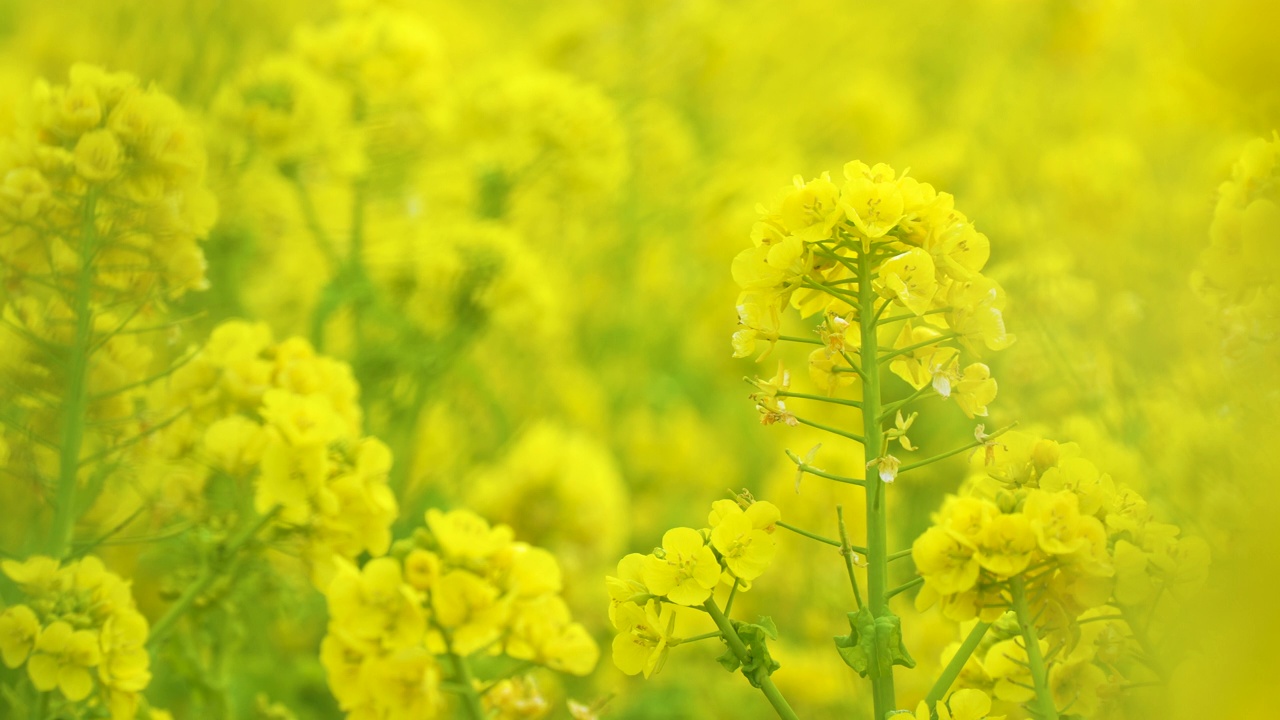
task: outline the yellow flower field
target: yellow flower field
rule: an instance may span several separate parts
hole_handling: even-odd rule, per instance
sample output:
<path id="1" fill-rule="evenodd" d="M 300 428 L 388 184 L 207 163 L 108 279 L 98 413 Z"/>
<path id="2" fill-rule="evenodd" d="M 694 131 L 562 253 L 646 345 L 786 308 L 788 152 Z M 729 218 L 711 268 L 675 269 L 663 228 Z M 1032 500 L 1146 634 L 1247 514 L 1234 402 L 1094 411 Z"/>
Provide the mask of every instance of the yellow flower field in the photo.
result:
<path id="1" fill-rule="evenodd" d="M 1280 6 L 1266 0 L 907 0 L 883 3 L 737 0 L 272 0 L 7 0 L 0 11 L 0 718 L 43 720 L 573 719 L 1131 720 L 1275 717 L 1280 428 Z"/>

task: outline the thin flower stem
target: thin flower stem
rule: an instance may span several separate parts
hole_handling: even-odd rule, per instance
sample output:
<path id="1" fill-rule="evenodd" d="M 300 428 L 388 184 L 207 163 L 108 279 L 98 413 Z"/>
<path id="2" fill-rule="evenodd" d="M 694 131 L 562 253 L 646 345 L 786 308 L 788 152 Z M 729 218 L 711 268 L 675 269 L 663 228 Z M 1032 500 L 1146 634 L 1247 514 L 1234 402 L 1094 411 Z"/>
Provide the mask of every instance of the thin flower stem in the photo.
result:
<path id="1" fill-rule="evenodd" d="M 849 543 L 842 505 L 837 505 L 836 510 L 841 543 L 841 551 L 855 599 L 856 609 L 861 610 L 863 603 L 854 568 L 853 555 L 853 546 Z"/>
<path id="2" fill-rule="evenodd" d="M 475 687 L 473 675 L 465 658 L 455 653 L 453 649 L 451 636 L 445 629 L 437 625 L 444 640 L 447 655 L 453 666 L 454 674 L 453 683 L 456 687 L 453 693 L 461 699 L 469 717 L 473 720 L 484 720 L 487 716 L 482 703 L 481 694 Z"/>
<path id="3" fill-rule="evenodd" d="M 330 263 L 332 268 L 337 269 L 342 265 L 335 247 L 324 228 L 321 222 L 314 203 L 306 185 L 296 173 L 290 173 L 289 176 L 295 189 L 303 215 L 306 224 L 322 253 Z"/>
<path id="4" fill-rule="evenodd" d="M 890 561 L 892 561 L 906 557 L 910 557 L 912 554 L 912 548 L 908 548 L 893 553 L 889 555 L 887 559 Z"/>
<path id="5" fill-rule="evenodd" d="M 880 323 L 880 319 L 887 308 L 891 305 L 893 298 L 885 298 L 883 303 L 873 316 L 873 323 L 878 324 Z"/>
<path id="6" fill-rule="evenodd" d="M 785 397 L 809 400 L 857 408 L 862 408 L 861 402 L 847 399 L 786 391 L 778 391 L 776 394 L 781 397 Z"/>
<path id="7" fill-rule="evenodd" d="M 722 633 L 719 631 L 713 631 L 686 638 L 680 638 L 678 643 L 673 644 L 684 644 L 712 638 L 717 638 L 722 637 Z"/>
<path id="8" fill-rule="evenodd" d="M 1000 436 L 1015 427 L 1018 424 L 1015 422 L 986 436 L 986 440 L 982 441 L 975 441 L 966 445 L 931 457 L 924 460 L 904 465 L 899 468 L 898 472 L 899 476 L 909 471 L 914 470 L 981 446 L 990 440 Z"/>
<path id="9" fill-rule="evenodd" d="M 890 590 L 886 594 L 886 599 L 891 598 L 901 593 L 912 589 L 924 583 L 924 577 L 917 577 L 909 581 Z"/>
<path id="10" fill-rule="evenodd" d="M 881 319 L 878 324 L 888 324 L 894 322 L 913 319 L 941 313 L 948 312 L 952 308 L 941 308 L 918 314 L 914 313 L 905 313 Z"/>
<path id="11" fill-rule="evenodd" d="M 215 559 L 204 567 L 194 583 L 186 588 L 180 597 L 152 627 L 146 643 L 148 650 L 155 651 L 175 625 L 193 606 L 196 600 L 218 579 L 227 571 L 234 567 L 241 551 L 256 539 L 259 533 L 266 528 L 281 510 L 281 506 L 277 505 L 245 528 L 228 542 Z"/>
<path id="12" fill-rule="evenodd" d="M 837 289 L 816 281 L 810 277 L 806 277 L 802 282 L 803 286 L 823 292 L 837 299 L 856 306 L 858 301 L 856 296 L 851 293 Z"/>
<path id="13" fill-rule="evenodd" d="M 879 356 L 878 361 L 882 363 L 902 355 L 907 354 L 915 350 L 952 339 L 960 337 L 957 333 L 949 333 L 910 345 Z"/>
<path id="14" fill-rule="evenodd" d="M 739 587 L 739 580 L 734 576 L 734 583 L 731 589 L 725 605 L 724 612 L 727 614 L 731 612 L 734 601 L 738 593 Z"/>
<path id="15" fill-rule="evenodd" d="M 858 479 L 832 474 L 814 467 L 806 463 L 802 460 L 790 450 L 785 450 L 788 457 L 797 465 L 798 469 L 805 473 L 837 482 L 865 487 L 866 483 L 865 480 Z"/>
<path id="16" fill-rule="evenodd" d="M 978 621 L 937 679 L 925 698 L 926 703 L 931 710 L 935 705 L 943 700 L 951 686 L 958 677 L 990 627 L 990 623 Z"/>
<path id="17" fill-rule="evenodd" d="M 800 417 L 794 416 L 799 423 L 843 437 L 865 444 L 864 438 L 859 435 L 841 430 L 836 428 L 810 421 Z"/>
<path id="18" fill-rule="evenodd" d="M 750 652 L 737 633 L 727 616 L 717 607 L 713 598 L 709 598 L 703 607 L 720 630 L 727 645 L 743 666 L 746 674 L 746 667 L 751 661 Z M 754 684 L 758 686 L 782 720 L 800 720 L 773 682 L 767 669 L 763 667 L 757 667 L 752 678 Z"/>
<path id="19" fill-rule="evenodd" d="M 807 338 L 795 336 L 779 335 L 777 340 L 782 341 L 807 344 L 820 345 L 825 345 L 819 338 Z"/>
<path id="20" fill-rule="evenodd" d="M 841 543 L 837 541 L 800 528 L 796 526 L 780 521 L 775 524 L 781 527 L 797 534 L 808 538 L 837 548 L 841 547 Z"/>
<path id="21" fill-rule="evenodd" d="M 917 399 L 934 391 L 932 385 L 927 384 L 916 390 L 911 396 L 888 404 L 884 407 L 879 420 L 883 422 L 895 414 L 899 410 L 905 407 Z"/>
<path id="22" fill-rule="evenodd" d="M 1048 670 L 1042 656 L 1039 642 L 1027 601 L 1025 582 L 1020 574 L 1010 580 L 1013 610 L 1016 614 L 1024 642 L 1036 697 L 1028 710 L 1039 720 L 1058 720 L 1058 714 L 1048 682 Z"/>

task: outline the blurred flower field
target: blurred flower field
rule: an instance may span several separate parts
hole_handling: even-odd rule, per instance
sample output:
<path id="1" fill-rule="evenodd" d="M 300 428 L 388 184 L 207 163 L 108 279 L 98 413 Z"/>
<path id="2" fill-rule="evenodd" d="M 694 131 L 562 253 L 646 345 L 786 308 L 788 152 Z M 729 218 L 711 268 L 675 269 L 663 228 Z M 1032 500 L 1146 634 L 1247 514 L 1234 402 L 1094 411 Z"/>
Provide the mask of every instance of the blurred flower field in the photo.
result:
<path id="1" fill-rule="evenodd" d="M 0 718 L 60 720 L 832 718 L 926 720 L 1273 718 L 1277 652 L 1280 335 L 1280 7 L 1264 0 L 905 0 L 895 3 L 737 0 L 272 0 L 8 0 L 0 6 Z"/>

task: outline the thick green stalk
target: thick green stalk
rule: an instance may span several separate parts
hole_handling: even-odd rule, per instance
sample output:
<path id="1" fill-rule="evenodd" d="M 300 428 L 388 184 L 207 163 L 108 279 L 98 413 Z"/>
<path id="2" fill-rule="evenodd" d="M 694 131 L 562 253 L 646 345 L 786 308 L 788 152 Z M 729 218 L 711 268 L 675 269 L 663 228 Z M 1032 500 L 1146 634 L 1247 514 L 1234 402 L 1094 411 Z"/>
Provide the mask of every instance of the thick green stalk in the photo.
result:
<path id="1" fill-rule="evenodd" d="M 67 392 L 63 408 L 59 454 L 59 473 L 56 495 L 56 506 L 48 543 L 50 556 L 61 559 L 71 550 L 75 522 L 77 517 L 76 496 L 88 403 L 88 374 L 93 336 L 91 293 L 93 282 L 93 264 L 96 253 L 96 193 L 91 189 L 85 197 L 79 250 L 81 265 L 76 281 L 73 300 L 75 327 L 68 361 Z"/>
<path id="2" fill-rule="evenodd" d="M 882 453 L 884 444 L 880 418 L 882 410 L 879 352 L 876 323 L 873 312 L 876 295 L 872 288 L 872 267 L 865 251 L 857 256 L 861 357 L 871 360 L 863 363 L 863 389 L 864 451 L 865 461 L 870 462 Z M 867 471 L 866 527 L 867 599 L 873 617 L 878 618 L 889 614 L 887 585 L 888 571 L 886 484 L 873 472 Z M 891 672 L 873 678 L 874 719 L 881 720 L 890 712 L 897 709 L 893 676 Z"/>
<path id="3" fill-rule="evenodd" d="M 718 627 L 730 649 L 744 666 L 750 660 L 749 652 L 726 615 L 721 611 L 712 597 L 703 606 Z M 782 720 L 798 720 L 798 716 L 794 712 L 771 679 L 770 674 L 762 669 L 756 673 L 755 681 L 774 709 Z"/>
<path id="4" fill-rule="evenodd" d="M 1028 709 L 1039 720 L 1058 720 L 1058 715 L 1049 685 L 1047 668 L 1042 655 L 1032 616 L 1027 603 L 1024 577 L 1020 575 L 1010 579 L 1010 586 L 1013 608 L 1016 614 L 1026 649 L 1036 697 Z"/>
<path id="5" fill-rule="evenodd" d="M 946 666 L 925 698 L 927 704 L 931 709 L 944 698 L 952 685 L 958 677 L 990 627 L 990 623 L 979 621 L 972 630 Z"/>

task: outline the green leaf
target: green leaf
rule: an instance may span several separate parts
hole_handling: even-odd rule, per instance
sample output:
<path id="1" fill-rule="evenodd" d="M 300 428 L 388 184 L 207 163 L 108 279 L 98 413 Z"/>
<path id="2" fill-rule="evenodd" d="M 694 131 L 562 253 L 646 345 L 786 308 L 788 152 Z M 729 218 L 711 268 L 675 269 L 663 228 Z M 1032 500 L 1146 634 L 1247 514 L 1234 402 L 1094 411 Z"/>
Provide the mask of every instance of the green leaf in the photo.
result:
<path id="1" fill-rule="evenodd" d="M 717 662 L 729 672 L 735 672 L 742 665 L 731 648 L 726 648 L 726 652 L 716 658 Z"/>
<path id="2" fill-rule="evenodd" d="M 848 635 L 834 637 L 837 649 L 843 661 L 862 676 L 883 677 L 891 673 L 893 664 L 913 668 L 916 664 L 907 651 L 902 639 L 900 618 L 890 613 L 874 619 L 869 608 L 865 606 L 857 612 L 847 613 L 851 631 Z"/>

